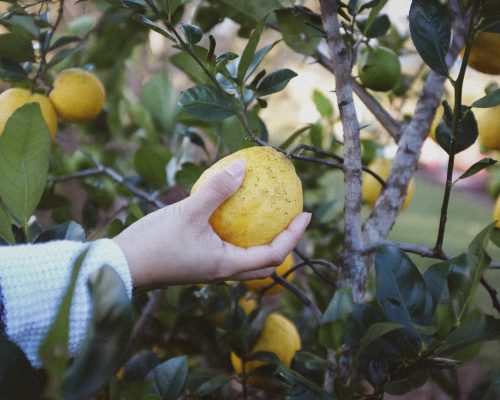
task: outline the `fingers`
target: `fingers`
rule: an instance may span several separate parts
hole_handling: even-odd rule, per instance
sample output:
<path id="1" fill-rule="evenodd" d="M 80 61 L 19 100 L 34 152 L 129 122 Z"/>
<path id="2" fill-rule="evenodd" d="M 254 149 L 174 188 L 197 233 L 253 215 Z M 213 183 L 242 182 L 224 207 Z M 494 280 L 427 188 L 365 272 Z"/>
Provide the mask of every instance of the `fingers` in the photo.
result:
<path id="1" fill-rule="evenodd" d="M 240 186 L 243 180 L 245 172 L 245 160 L 242 158 L 238 158 L 226 167 L 224 171 L 218 173 L 203 185 L 199 189 L 192 197 L 196 204 L 197 209 L 204 215 L 210 217 L 217 208 L 228 198 L 235 193 Z"/>
<path id="2" fill-rule="evenodd" d="M 246 272 L 253 271 L 258 273 L 258 270 L 267 267 L 274 267 L 282 263 L 287 255 L 295 248 L 300 239 L 303 235 L 310 221 L 311 217 L 311 213 L 300 213 L 290 224 L 287 228 L 274 239 L 272 243 L 268 245 L 251 247 L 246 249 L 230 245 L 227 246 L 228 252 L 226 262 L 232 267 L 234 275 L 241 275 Z"/>

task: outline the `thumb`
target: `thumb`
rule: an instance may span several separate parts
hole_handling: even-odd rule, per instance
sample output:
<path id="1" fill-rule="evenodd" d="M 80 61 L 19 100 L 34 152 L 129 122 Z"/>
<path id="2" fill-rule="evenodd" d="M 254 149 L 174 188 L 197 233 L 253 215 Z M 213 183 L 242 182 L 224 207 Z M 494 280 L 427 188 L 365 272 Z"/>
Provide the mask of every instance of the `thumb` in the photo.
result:
<path id="1" fill-rule="evenodd" d="M 222 171 L 218 173 L 203 185 L 200 188 L 194 195 L 193 199 L 196 203 L 197 207 L 201 212 L 209 218 L 217 208 L 228 198 L 235 193 L 242 183 L 245 173 L 245 160 L 242 158 L 238 158 L 230 164 Z"/>

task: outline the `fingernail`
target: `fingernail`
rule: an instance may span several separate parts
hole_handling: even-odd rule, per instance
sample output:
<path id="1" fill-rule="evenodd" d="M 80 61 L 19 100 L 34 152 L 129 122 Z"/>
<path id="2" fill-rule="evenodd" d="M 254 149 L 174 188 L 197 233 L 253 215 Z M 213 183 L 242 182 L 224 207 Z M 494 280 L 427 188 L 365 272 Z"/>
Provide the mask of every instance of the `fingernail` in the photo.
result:
<path id="1" fill-rule="evenodd" d="M 234 177 L 237 178 L 241 177 L 244 173 L 246 164 L 244 159 L 242 158 L 238 158 L 230 164 L 229 165 L 226 169 L 227 172 Z"/>

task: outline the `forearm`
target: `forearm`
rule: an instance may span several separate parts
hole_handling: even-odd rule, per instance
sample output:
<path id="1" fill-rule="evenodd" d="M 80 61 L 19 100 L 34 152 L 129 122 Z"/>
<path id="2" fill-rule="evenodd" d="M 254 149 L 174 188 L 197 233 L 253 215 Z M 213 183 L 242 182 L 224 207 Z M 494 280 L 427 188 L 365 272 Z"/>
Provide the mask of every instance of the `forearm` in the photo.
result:
<path id="1" fill-rule="evenodd" d="M 0 330 L 3 328 L 5 334 L 23 350 L 33 365 L 39 367 L 38 348 L 45 337 L 58 310 L 59 304 L 68 286 L 73 264 L 77 257 L 90 245 L 90 249 L 83 263 L 77 282 L 71 310 L 69 348 L 71 353 L 76 353 L 86 333 L 87 325 L 90 316 L 91 304 L 87 286 L 88 276 L 105 264 L 113 267 L 123 280 L 129 295 L 131 297 L 132 284 L 127 262 L 121 250 L 112 240 L 104 239 L 89 243 L 84 243 L 69 241 L 57 241 L 43 244 L 0 247 L 0 276 L 1 298 L 3 313 L 0 313 Z"/>

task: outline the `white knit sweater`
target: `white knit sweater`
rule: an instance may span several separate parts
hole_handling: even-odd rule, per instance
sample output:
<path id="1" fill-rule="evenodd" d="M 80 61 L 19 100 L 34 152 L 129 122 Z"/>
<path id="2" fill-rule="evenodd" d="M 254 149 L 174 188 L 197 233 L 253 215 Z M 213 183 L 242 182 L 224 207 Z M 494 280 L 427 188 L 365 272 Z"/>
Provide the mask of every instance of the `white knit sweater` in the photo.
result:
<path id="1" fill-rule="evenodd" d="M 34 367 L 40 367 L 41 363 L 38 354 L 38 348 L 45 337 L 55 317 L 61 300 L 69 284 L 73 264 L 76 258 L 90 245 L 90 249 L 84 260 L 78 277 L 71 308 L 69 347 L 71 354 L 76 353 L 85 336 L 91 309 L 91 302 L 87 284 L 88 276 L 105 264 L 114 268 L 124 282 L 130 299 L 132 288 L 131 276 L 125 256 L 115 242 L 109 239 L 103 239 L 88 243 L 70 241 L 57 241 L 40 244 L 8 246 L 0 246 L 0 335 L 5 334 L 22 349 Z"/>

